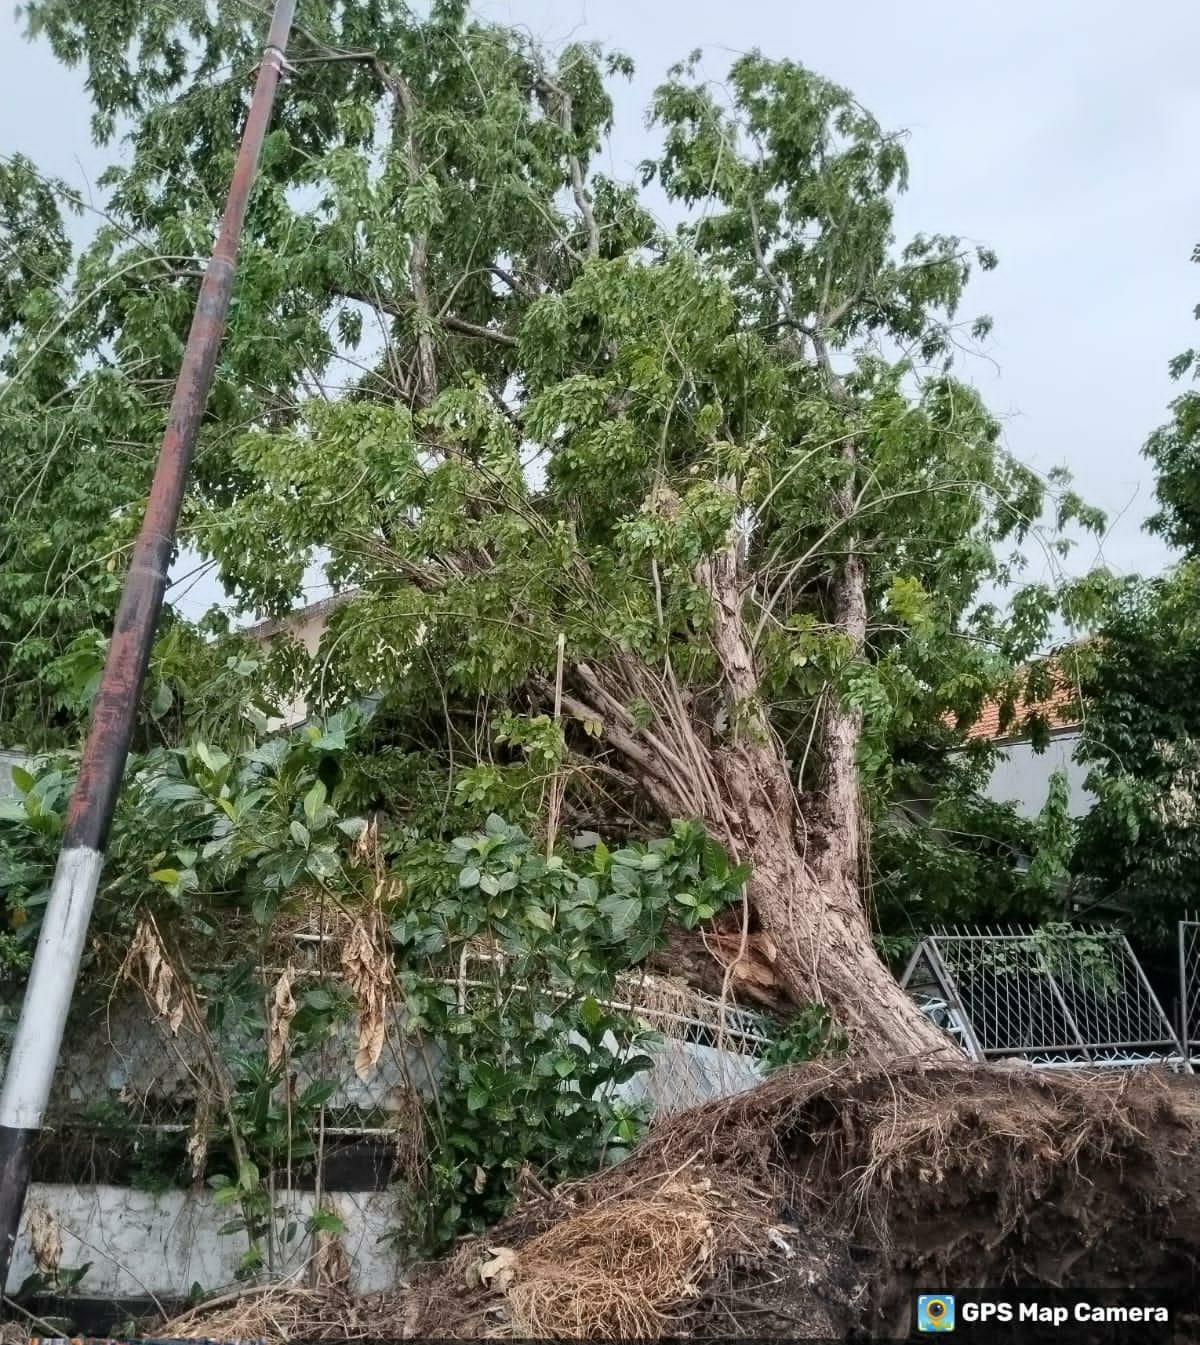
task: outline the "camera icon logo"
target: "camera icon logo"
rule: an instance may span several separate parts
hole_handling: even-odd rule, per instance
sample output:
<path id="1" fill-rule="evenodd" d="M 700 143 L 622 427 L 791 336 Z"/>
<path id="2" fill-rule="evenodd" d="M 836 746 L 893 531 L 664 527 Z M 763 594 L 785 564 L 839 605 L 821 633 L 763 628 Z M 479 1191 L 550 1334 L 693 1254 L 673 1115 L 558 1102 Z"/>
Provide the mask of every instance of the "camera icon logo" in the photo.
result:
<path id="1" fill-rule="evenodd" d="M 919 1332 L 926 1333 L 951 1332 L 955 1330 L 955 1297 L 949 1294 L 919 1295 L 917 1302 L 917 1324 Z"/>

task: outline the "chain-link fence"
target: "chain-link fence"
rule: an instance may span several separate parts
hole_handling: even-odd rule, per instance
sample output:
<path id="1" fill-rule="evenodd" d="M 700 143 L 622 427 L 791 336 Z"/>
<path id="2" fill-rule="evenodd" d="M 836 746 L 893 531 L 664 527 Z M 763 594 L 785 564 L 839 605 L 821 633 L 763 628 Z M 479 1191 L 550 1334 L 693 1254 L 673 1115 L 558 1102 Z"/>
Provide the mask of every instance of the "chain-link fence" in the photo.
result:
<path id="1" fill-rule="evenodd" d="M 265 1058 L 272 976 L 268 969 L 260 986 L 263 1010 L 259 1018 L 211 1025 L 188 1014 L 160 1012 L 137 987 L 125 983 L 104 999 L 80 1002 L 68 1027 L 51 1096 L 45 1150 L 59 1156 L 53 1164 L 44 1155 L 42 1169 L 47 1176 L 74 1179 L 80 1169 L 79 1136 L 106 1136 L 105 1146 L 86 1140 L 86 1167 L 94 1179 L 121 1180 L 129 1147 L 172 1149 L 179 1163 L 191 1136 L 223 1130 L 235 1089 L 242 1107 Z M 762 1079 L 758 1059 L 770 1038 L 762 1018 L 653 978 L 623 980 L 610 1004 L 652 1035 L 635 1049 L 650 1056 L 650 1065 L 613 1089 L 624 1101 L 644 1103 L 655 1113 L 679 1111 L 753 1086 Z M 404 1003 L 396 1000 L 385 1016 L 382 1047 L 370 1068 L 355 1068 L 359 1021 L 354 1013 L 334 1025 L 318 1048 L 286 1057 L 283 1080 L 270 1090 L 277 1100 L 281 1086 L 290 1108 L 318 1089 L 321 1101 L 311 1120 L 331 1148 L 366 1141 L 394 1145 L 414 1123 L 414 1107 L 434 1102 L 443 1057 L 438 1045 L 409 1030 Z M 302 1001 L 308 986 L 320 985 L 320 995 L 339 994 L 339 977 L 297 970 L 291 992 Z M 468 1011 L 475 985 L 464 969 L 463 980 L 447 981 Z"/>
<path id="2" fill-rule="evenodd" d="M 1186 1059 L 1180 1043 L 1127 939 L 1116 930 L 1047 928 L 1017 932 L 941 931 L 921 941 L 902 980 L 927 1013 L 957 1039 L 968 1056 L 981 1061 L 1017 1057 L 1044 1068 L 1122 1067 L 1151 1063 L 1180 1064 Z"/>

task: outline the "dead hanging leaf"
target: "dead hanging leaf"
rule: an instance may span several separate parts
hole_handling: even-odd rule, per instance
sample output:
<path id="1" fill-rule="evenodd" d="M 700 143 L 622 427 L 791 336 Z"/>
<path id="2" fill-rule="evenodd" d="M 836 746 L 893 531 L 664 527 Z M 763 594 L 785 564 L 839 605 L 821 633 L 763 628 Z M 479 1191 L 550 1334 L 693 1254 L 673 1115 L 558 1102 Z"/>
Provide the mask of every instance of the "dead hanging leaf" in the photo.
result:
<path id="1" fill-rule="evenodd" d="M 518 1260 L 518 1253 L 509 1247 L 489 1248 L 490 1258 L 479 1265 L 478 1272 L 481 1282 L 503 1292 L 515 1279 Z"/>
<path id="2" fill-rule="evenodd" d="M 378 819 L 373 816 L 355 841 L 351 849 L 352 859 L 379 872 L 382 867 L 382 856 L 379 845 L 378 832 Z"/>
<path id="3" fill-rule="evenodd" d="M 330 1230 L 321 1229 L 316 1234 L 315 1269 L 315 1287 L 319 1290 L 346 1289 L 351 1277 L 351 1264 L 340 1237 Z M 327 1212 L 336 1213 L 325 1206 Z"/>
<path id="4" fill-rule="evenodd" d="M 203 1178 L 206 1167 L 208 1144 L 207 1132 L 194 1128 L 186 1143 L 186 1150 L 190 1165 L 192 1180 L 198 1182 Z"/>
<path id="5" fill-rule="evenodd" d="M 38 1270 L 45 1274 L 56 1276 L 62 1258 L 63 1248 L 59 1224 L 48 1208 L 41 1204 L 31 1205 L 27 1229 L 27 1235 L 30 1251 Z"/>
<path id="6" fill-rule="evenodd" d="M 390 1000 L 391 974 L 390 961 L 381 939 L 374 939 L 365 923 L 357 921 L 343 948 L 341 959 L 343 974 L 357 1001 L 359 1025 L 354 1067 L 359 1079 L 367 1079 L 381 1056 L 386 1032 L 386 1018 Z"/>
<path id="7" fill-rule="evenodd" d="M 290 1024 L 297 1011 L 297 1006 L 292 993 L 292 987 L 295 973 L 290 963 L 280 975 L 273 992 L 269 1016 L 268 1051 L 268 1065 L 272 1069 L 285 1058 L 289 1038 Z"/>
<path id="8" fill-rule="evenodd" d="M 140 987 L 157 1014 L 166 1021 L 172 1035 L 177 1035 L 184 1016 L 184 996 L 152 918 L 145 918 L 139 924 L 121 969 L 122 977 Z"/>

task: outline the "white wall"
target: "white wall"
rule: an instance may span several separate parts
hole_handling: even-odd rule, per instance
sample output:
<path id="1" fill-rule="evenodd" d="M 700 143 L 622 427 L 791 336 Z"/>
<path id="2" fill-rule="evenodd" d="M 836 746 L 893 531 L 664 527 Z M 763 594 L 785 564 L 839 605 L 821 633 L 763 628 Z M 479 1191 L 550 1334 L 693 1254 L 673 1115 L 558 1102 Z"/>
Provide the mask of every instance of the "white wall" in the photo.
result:
<path id="1" fill-rule="evenodd" d="M 62 1242 L 61 1266 L 69 1269 L 92 1263 L 73 1293 L 86 1297 L 184 1297 L 197 1282 L 207 1293 L 233 1284 L 247 1241 L 244 1234 L 221 1234 L 218 1230 L 237 1214 L 236 1206 L 217 1205 L 208 1190 L 153 1193 L 114 1186 L 33 1183 L 8 1277 L 8 1292 L 14 1292 L 35 1269 L 25 1231 L 30 1217 L 39 1206 L 53 1217 Z M 397 1229 L 398 1191 L 386 1191 L 332 1193 L 324 1198 L 346 1225 L 341 1241 L 351 1263 L 351 1287 L 362 1293 L 393 1287 L 401 1275 L 401 1261 L 392 1243 L 380 1239 Z M 291 1192 L 286 1201 L 302 1228 L 276 1269 L 281 1274 L 302 1265 L 311 1255 L 310 1240 L 303 1234 L 303 1220 L 314 1210 L 313 1192 Z"/>
<path id="2" fill-rule="evenodd" d="M 0 749 L 0 800 L 15 797 L 17 793 L 12 777 L 12 769 L 13 765 L 24 766 L 28 764 L 29 758 L 23 753 Z"/>
<path id="3" fill-rule="evenodd" d="M 1083 786 L 1088 770 L 1074 759 L 1074 752 L 1079 740 L 1079 729 L 1072 728 L 1053 735 L 1044 752 L 1037 753 L 1028 739 L 1014 741 L 1004 745 L 985 792 L 994 802 L 1015 803 L 1023 816 L 1034 817 L 1046 803 L 1052 774 L 1060 769 L 1066 773 L 1069 792 L 1070 816 L 1079 817 L 1089 812 L 1096 798 Z"/>

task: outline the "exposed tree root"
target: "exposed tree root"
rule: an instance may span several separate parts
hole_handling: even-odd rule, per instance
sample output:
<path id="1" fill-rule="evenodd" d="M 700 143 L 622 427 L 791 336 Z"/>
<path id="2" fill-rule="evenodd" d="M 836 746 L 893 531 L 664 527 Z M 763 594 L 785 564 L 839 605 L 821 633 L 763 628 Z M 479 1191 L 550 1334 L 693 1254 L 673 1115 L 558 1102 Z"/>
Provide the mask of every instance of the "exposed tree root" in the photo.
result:
<path id="1" fill-rule="evenodd" d="M 1200 1279 L 1200 1091 L 1195 1080 L 1151 1072 L 1078 1075 L 908 1063 L 882 1069 L 857 1063 L 813 1064 L 782 1073 L 754 1091 L 665 1119 L 621 1166 L 526 1200 L 485 1238 L 465 1241 L 452 1256 L 425 1269 L 411 1289 L 356 1299 L 337 1286 L 322 1292 L 283 1286 L 193 1311 L 155 1331 L 169 1337 L 355 1340 L 367 1337 L 649 1338 L 680 1335 L 854 1339 L 908 1338 L 914 1289 L 934 1285 L 1016 1285 L 1025 1288 L 1169 1287 L 1194 1302 Z"/>
<path id="2" fill-rule="evenodd" d="M 931 1283 L 1098 1287 L 1196 1282 L 1200 1246 L 1200 1095 L 1192 1081 L 1145 1073 L 1082 1076 L 908 1063 L 884 1069 L 848 1064 L 792 1069 L 752 1092 L 670 1118 L 620 1167 L 523 1205 L 483 1243 L 468 1244 L 417 1287 L 409 1313 L 418 1335 L 541 1334 L 572 1336 L 715 1334 L 839 1336 L 853 1328 L 886 1334 L 909 1316 L 913 1287 Z M 478 1272 L 499 1246 L 510 1251 L 502 1283 Z M 635 1246 L 645 1273 L 624 1270 Z"/>

